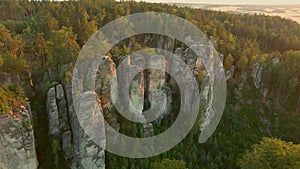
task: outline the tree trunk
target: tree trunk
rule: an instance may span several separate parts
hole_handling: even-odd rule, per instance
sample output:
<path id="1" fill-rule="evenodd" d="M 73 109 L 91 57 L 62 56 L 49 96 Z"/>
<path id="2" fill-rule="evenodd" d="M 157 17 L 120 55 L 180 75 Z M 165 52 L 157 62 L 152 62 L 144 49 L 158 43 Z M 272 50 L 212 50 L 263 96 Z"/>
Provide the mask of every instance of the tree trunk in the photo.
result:
<path id="1" fill-rule="evenodd" d="M 299 110 L 300 102 L 300 97 L 299 95 L 297 107 L 296 110 L 296 114 Z"/>

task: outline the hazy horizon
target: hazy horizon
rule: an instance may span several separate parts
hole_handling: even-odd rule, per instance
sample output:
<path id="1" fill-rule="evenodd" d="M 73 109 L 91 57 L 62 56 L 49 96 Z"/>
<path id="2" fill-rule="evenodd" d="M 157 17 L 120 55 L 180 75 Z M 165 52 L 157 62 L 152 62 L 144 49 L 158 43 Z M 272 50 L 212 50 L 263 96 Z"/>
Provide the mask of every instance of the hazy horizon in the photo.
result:
<path id="1" fill-rule="evenodd" d="M 300 4 L 300 1 L 298 0 L 259 0 L 250 0 L 252 1 L 246 0 L 184 0 L 186 1 L 179 0 L 141 0 L 143 1 L 148 2 L 152 2 L 161 3 L 159 2 L 166 3 L 185 3 L 204 4 L 222 4 L 239 5 L 243 5 L 241 4 L 250 5 L 256 5 L 256 4 L 260 5 L 264 4 L 265 5 L 285 5 Z"/>

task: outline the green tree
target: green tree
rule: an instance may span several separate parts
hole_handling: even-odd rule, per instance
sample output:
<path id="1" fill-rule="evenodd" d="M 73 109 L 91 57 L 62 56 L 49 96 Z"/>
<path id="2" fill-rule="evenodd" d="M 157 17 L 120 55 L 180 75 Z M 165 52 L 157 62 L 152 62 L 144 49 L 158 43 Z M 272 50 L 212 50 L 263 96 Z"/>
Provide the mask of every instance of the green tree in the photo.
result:
<path id="1" fill-rule="evenodd" d="M 45 12 L 45 14 L 41 14 L 41 15 L 35 17 L 35 19 L 33 23 L 34 24 L 33 26 L 38 33 L 43 33 L 46 39 L 50 39 L 49 38 L 51 31 L 57 30 L 59 29 L 59 25 L 57 20 L 52 15 L 50 12 Z"/>
<path id="2" fill-rule="evenodd" d="M 49 67 L 56 67 L 58 70 L 61 65 L 68 64 L 68 63 L 75 62 L 75 60 L 79 53 L 80 48 L 76 41 L 76 36 L 75 36 L 70 28 L 63 27 L 62 29 L 55 31 L 51 31 L 50 41 L 48 43 L 48 53 L 49 57 L 47 61 L 48 68 Z"/>
<path id="3" fill-rule="evenodd" d="M 157 163 L 158 162 L 154 163 L 154 169 L 187 169 L 185 165 L 185 162 L 181 160 L 177 160 L 165 158 L 165 160 L 164 158 L 161 162 Z"/>
<path id="4" fill-rule="evenodd" d="M 78 7 L 77 11 L 74 17 L 73 22 L 74 33 L 78 35 L 78 42 L 80 46 L 83 46 L 85 43 L 90 37 L 93 34 L 97 31 L 98 27 L 97 23 L 94 20 L 90 21 L 90 17 L 85 9 L 81 7 Z"/>
<path id="5" fill-rule="evenodd" d="M 0 68 L 1 68 L 4 62 L 1 54 L 0 55 Z"/>

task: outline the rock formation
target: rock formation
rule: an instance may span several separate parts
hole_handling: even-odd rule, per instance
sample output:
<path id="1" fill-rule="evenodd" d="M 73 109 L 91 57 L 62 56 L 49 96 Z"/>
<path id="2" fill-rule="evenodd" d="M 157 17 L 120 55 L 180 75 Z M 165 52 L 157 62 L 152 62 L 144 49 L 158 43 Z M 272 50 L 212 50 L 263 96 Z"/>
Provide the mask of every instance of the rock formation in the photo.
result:
<path id="1" fill-rule="evenodd" d="M 228 80 L 233 77 L 235 68 L 234 64 L 233 66 L 231 66 L 230 70 L 227 70 L 225 74 L 226 74 L 226 80 Z"/>
<path id="2" fill-rule="evenodd" d="M 259 63 L 255 63 L 252 67 L 252 74 L 253 82 L 256 88 L 260 90 L 264 97 L 268 96 L 269 90 L 264 84 L 263 79 L 263 70 L 264 72 L 263 66 Z M 274 65 L 280 62 L 280 59 L 279 58 L 275 58 L 273 59 L 272 60 L 272 64 Z"/>
<path id="3" fill-rule="evenodd" d="M 47 96 L 47 109 L 49 125 L 49 135 L 51 139 L 61 140 L 62 146 L 66 160 L 67 159 L 71 159 L 72 161 L 71 169 L 94 169 L 105 168 L 104 159 L 104 150 L 93 142 L 93 141 L 84 131 L 80 125 L 76 114 L 74 110 L 71 92 L 71 88 L 70 84 L 65 84 L 66 88 L 61 84 L 60 84 L 49 89 Z"/>
<path id="4" fill-rule="evenodd" d="M 256 88 L 260 88 L 262 83 L 262 75 L 263 69 L 259 63 L 255 63 L 252 68 L 252 75 L 254 84 Z"/>
<path id="5" fill-rule="evenodd" d="M 35 141 L 32 127 L 31 122 L 31 114 L 30 109 L 28 110 L 23 107 L 21 111 L 17 112 L 13 112 L 21 116 L 17 118 L 8 114 L 4 115 L 0 115 L 0 127 L 1 125 L 0 132 L 0 169 L 36 169 L 38 166 L 38 164 L 35 147 Z"/>
<path id="6" fill-rule="evenodd" d="M 160 105 L 163 109 L 162 113 L 157 115 L 156 120 L 149 123 L 143 124 L 143 131 L 144 137 L 149 137 L 154 136 L 153 123 L 160 123 L 163 117 L 167 115 L 171 111 L 172 103 L 172 89 L 176 87 L 176 82 L 167 75 L 163 70 L 169 69 L 175 72 L 181 65 L 174 65 L 170 67 L 172 61 L 163 58 L 158 56 L 152 56 L 147 60 L 140 57 L 135 57 L 141 54 L 133 54 L 124 59 L 125 65 L 119 70 L 112 59 L 106 56 L 96 58 L 90 63 L 87 62 L 82 64 L 88 69 L 86 73 L 92 75 L 92 77 L 88 77 L 79 70 L 74 70 L 74 75 L 81 73 L 80 77 L 77 75 L 73 80 L 73 91 L 78 92 L 78 97 L 85 103 L 73 101 L 71 84 L 58 84 L 49 89 L 47 96 L 47 111 L 49 123 L 49 135 L 51 139 L 60 141 L 66 159 L 71 160 L 71 164 L 72 169 L 83 169 L 104 168 L 105 155 L 104 150 L 93 141 L 87 134 L 80 125 L 75 109 L 83 111 L 83 116 L 79 118 L 87 119 L 92 118 L 85 114 L 90 114 L 89 109 L 94 106 L 93 100 L 90 100 L 91 96 L 99 99 L 99 110 L 114 129 L 119 130 L 118 116 L 111 111 L 114 106 L 111 100 L 118 100 L 121 111 L 128 110 L 143 118 L 147 119 L 147 115 L 142 112 L 152 108 L 153 105 Z M 205 68 L 201 62 L 206 62 L 206 53 L 210 57 L 215 54 L 212 49 L 205 46 L 201 48 L 197 47 L 199 54 L 205 58 L 199 58 L 190 48 L 183 51 L 179 48 L 175 50 L 175 54 L 179 56 L 190 68 L 195 76 L 206 69 L 211 72 L 213 68 L 210 62 L 205 63 L 210 66 Z M 212 99 L 210 95 L 213 86 L 208 84 L 212 82 L 213 77 L 206 77 L 201 87 L 201 93 L 204 104 L 212 104 Z M 160 37 L 157 44 L 160 50 L 155 51 L 159 53 L 164 50 L 173 51 L 175 47 L 175 41 L 171 38 Z M 210 114 L 212 107 L 207 106 L 203 115 L 203 119 L 206 123 L 201 127 L 205 128 L 210 122 L 215 120 L 215 114 Z M 111 90 L 112 79 L 115 79 L 119 90 L 115 91 Z M 103 146 L 105 145 L 105 137 L 98 138 Z M 178 74 L 185 82 L 191 79 L 185 79 L 185 74 Z M 228 73 L 228 77 L 232 76 L 234 70 L 234 66 Z M 147 36 L 144 41 L 151 41 L 153 37 Z M 162 97 L 156 92 L 163 92 L 166 97 Z M 146 64 L 153 68 L 144 70 Z M 98 136 L 105 135 L 105 133 L 99 133 Z M 161 69 L 156 71 L 154 68 Z M 129 75 L 134 74 L 133 78 Z M 130 84 L 123 83 L 128 81 Z M 222 60 L 222 56 L 218 55 Z"/>
<path id="7" fill-rule="evenodd" d="M 12 106 L 12 109 L 7 112 L 0 112 L 0 169 L 37 169 L 39 164 L 37 160 L 35 140 L 32 124 L 32 113 L 29 104 L 25 106 L 25 102 L 17 100 L 18 104 Z M 24 87 L 24 82 L 19 74 L 14 73 L 10 73 L 0 72 L 0 86 L 16 86 L 23 85 Z"/>

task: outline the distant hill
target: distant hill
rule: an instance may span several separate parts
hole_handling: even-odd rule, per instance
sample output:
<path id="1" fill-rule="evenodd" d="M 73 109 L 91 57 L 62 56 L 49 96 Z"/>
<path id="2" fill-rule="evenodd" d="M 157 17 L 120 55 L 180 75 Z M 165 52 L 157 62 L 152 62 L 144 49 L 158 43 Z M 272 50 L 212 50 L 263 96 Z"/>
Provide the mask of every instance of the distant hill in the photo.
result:
<path id="1" fill-rule="evenodd" d="M 228 12 L 237 13 L 241 13 L 246 14 L 244 13 L 253 14 L 262 14 L 274 16 L 280 16 L 284 18 L 291 19 L 299 23 L 300 23 L 300 5 L 230 5 L 202 4 L 197 4 L 179 3 L 175 3 L 177 6 L 184 7 L 199 8 L 209 10 L 221 11 Z"/>

